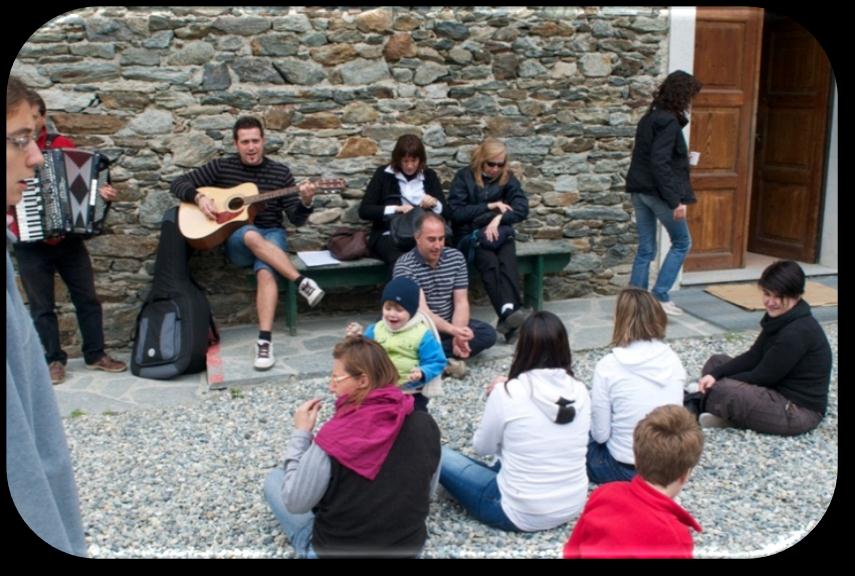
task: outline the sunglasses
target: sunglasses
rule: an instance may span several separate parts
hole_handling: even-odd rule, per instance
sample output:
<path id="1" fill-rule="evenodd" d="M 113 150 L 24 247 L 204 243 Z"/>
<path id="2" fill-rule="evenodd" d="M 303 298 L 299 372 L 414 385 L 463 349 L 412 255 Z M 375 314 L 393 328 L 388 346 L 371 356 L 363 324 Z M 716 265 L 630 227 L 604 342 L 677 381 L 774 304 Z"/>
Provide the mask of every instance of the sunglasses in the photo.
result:
<path id="1" fill-rule="evenodd" d="M 485 161 L 485 165 L 491 168 L 503 168 L 506 164 L 506 162 L 499 162 Z"/>

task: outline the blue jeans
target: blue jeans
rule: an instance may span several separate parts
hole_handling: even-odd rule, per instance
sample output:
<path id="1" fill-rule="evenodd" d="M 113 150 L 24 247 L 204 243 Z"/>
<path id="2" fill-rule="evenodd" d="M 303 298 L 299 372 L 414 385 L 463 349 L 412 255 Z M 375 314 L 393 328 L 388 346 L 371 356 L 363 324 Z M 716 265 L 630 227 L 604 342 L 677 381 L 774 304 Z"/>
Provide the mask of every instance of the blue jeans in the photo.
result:
<path id="1" fill-rule="evenodd" d="M 255 273 L 261 269 L 265 269 L 271 272 L 278 281 L 280 277 L 277 272 L 269 265 L 256 257 L 244 242 L 244 237 L 247 232 L 254 231 L 258 233 L 266 240 L 273 243 L 285 253 L 287 249 L 286 231 L 282 228 L 267 228 L 261 229 L 250 224 L 241 227 L 231 234 L 225 243 L 225 251 L 228 258 L 234 265 L 244 268 L 252 266 Z"/>
<path id="2" fill-rule="evenodd" d="M 656 224 L 657 220 L 663 224 L 670 238 L 671 246 L 662 264 L 655 284 L 651 292 L 662 303 L 670 300 L 668 293 L 673 285 L 692 244 L 687 219 L 675 220 L 673 216 L 673 210 L 660 198 L 649 194 L 633 193 L 631 195 L 636 217 L 639 245 L 631 273 L 629 285 L 648 289 L 649 267 L 656 254 Z"/>
<path id="3" fill-rule="evenodd" d="M 497 484 L 497 473 L 500 466 L 498 462 L 493 468 L 443 446 L 441 460 L 440 483 L 461 505 L 471 515 L 477 520 L 491 527 L 507 531 L 519 532 L 520 531 L 507 517 L 501 507 L 501 496 Z"/>
<path id="4" fill-rule="evenodd" d="M 616 481 L 629 481 L 636 475 L 636 471 L 635 467 L 615 460 L 608 450 L 606 444 L 600 444 L 591 439 L 588 446 L 586 465 L 589 481 L 596 484 L 601 484 Z"/>
<path id="5" fill-rule="evenodd" d="M 281 488 L 284 478 L 284 469 L 277 467 L 270 472 L 265 480 L 264 489 L 265 498 L 299 557 L 313 559 L 318 558 L 312 547 L 311 541 L 315 516 L 311 512 L 300 514 L 294 514 L 288 511 L 282 499 Z"/>

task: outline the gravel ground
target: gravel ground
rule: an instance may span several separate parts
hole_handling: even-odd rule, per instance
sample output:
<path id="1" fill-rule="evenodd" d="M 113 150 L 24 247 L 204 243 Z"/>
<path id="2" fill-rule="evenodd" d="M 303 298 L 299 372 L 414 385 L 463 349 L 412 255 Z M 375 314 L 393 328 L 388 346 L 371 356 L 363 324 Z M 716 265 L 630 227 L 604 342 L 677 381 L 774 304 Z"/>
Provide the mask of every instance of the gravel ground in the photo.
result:
<path id="1" fill-rule="evenodd" d="M 273 386 L 227 390 L 197 405 L 163 410 L 144 410 L 115 415 L 85 415 L 65 421 L 73 458 L 90 556 L 97 557 L 293 557 L 293 551 L 263 499 L 262 486 L 265 475 L 278 462 L 291 429 L 291 414 L 300 403 L 316 394 L 328 398 L 326 379 L 313 379 L 295 386 Z M 796 543 L 818 523 L 831 501 L 837 479 L 838 441 L 837 322 L 824 326 L 832 345 L 834 361 L 828 414 L 816 431 L 799 437 L 783 438 L 730 429 L 706 430 L 706 446 L 700 463 L 678 500 L 700 523 L 704 532 L 695 536 L 695 557 L 754 557 L 772 554 Z M 540 533 L 512 534 L 491 529 L 472 520 L 441 489 L 428 518 L 429 537 L 423 555 L 428 558 L 557 558 L 573 524 Z M 510 365 L 507 359 L 496 365 L 477 365 L 465 379 L 445 381 L 446 395 L 431 402 L 430 410 L 443 431 L 443 442 L 467 453 L 482 410 L 481 386 Z M 747 349 L 758 333 L 754 331 L 671 342 L 691 376 L 698 376 L 703 360 L 716 351 L 734 354 Z M 603 348 L 573 354 L 576 376 L 589 384 L 595 363 L 609 351 Z M 321 421 L 329 417 L 330 401 L 321 413 Z"/>

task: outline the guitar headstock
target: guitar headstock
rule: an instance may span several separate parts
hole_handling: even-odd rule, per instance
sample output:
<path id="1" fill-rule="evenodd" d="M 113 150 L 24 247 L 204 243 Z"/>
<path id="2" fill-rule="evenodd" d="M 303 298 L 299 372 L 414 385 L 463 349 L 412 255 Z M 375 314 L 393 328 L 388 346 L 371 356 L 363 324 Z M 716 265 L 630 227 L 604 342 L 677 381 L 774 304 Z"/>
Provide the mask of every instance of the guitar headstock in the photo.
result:
<path id="1" fill-rule="evenodd" d="M 334 178 L 332 179 L 324 179 L 316 180 L 313 182 L 318 190 L 329 192 L 341 192 L 347 188 L 347 184 L 345 180 L 340 178 Z"/>

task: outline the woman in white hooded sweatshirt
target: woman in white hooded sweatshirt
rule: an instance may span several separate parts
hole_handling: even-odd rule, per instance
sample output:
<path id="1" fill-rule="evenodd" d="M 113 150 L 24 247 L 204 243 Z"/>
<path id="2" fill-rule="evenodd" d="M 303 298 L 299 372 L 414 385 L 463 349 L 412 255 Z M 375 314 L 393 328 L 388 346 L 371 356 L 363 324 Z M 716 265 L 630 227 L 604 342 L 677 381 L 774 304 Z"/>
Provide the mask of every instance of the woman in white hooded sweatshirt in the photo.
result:
<path id="1" fill-rule="evenodd" d="M 633 448 L 633 433 L 636 426 L 649 412 L 660 406 L 670 404 L 682 405 L 686 372 L 678 356 L 664 340 L 667 322 L 667 316 L 655 298 L 646 290 L 631 287 L 622 290 L 617 299 L 612 345 L 613 351 L 600 360 L 595 369 L 591 391 L 592 411 L 591 439 L 587 456 L 587 472 L 591 482 L 598 484 L 622 480 L 630 480 L 636 475 Z"/>
<path id="2" fill-rule="evenodd" d="M 492 467 L 445 447 L 442 452 L 440 483 L 476 519 L 492 527 L 508 531 L 534 531 L 554 528 L 578 516 L 586 501 L 588 482 L 585 468 L 586 450 L 590 427 L 590 400 L 586 387 L 572 376 L 572 359 L 566 330 L 560 319 L 552 313 L 541 311 L 530 315 L 522 325 L 508 377 L 499 376 L 487 387 L 488 399 L 484 414 L 473 440 L 475 452 L 481 455 L 497 455 L 498 462 Z"/>

